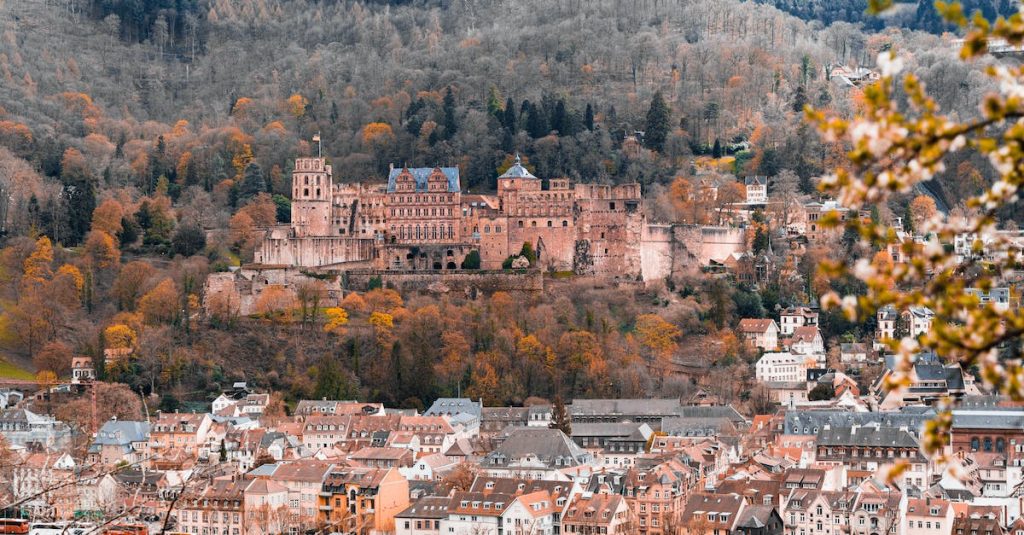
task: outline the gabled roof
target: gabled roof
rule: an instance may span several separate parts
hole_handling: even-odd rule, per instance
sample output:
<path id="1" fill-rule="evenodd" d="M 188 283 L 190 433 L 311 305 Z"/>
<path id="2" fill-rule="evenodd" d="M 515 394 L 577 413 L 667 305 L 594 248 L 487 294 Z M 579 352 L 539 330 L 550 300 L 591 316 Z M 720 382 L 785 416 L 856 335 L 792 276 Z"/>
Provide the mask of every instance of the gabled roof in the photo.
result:
<path id="1" fill-rule="evenodd" d="M 776 322 L 772 319 L 745 318 L 740 320 L 738 327 L 741 332 L 746 333 L 764 333 L 770 329 Z"/>
<path id="2" fill-rule="evenodd" d="M 447 181 L 447 191 L 453 193 L 461 191 L 459 171 L 458 167 L 443 167 L 437 168 L 424 167 L 420 168 L 392 168 L 389 174 L 387 186 L 387 192 L 391 193 L 396 191 L 397 178 L 406 170 L 411 174 L 415 182 L 415 192 L 423 192 L 427 191 L 428 179 L 435 170 L 439 170 L 445 177 Z"/>
<path id="3" fill-rule="evenodd" d="M 566 466 L 574 466 L 586 463 L 591 457 L 586 452 L 561 431 L 557 429 L 535 428 L 515 428 L 496 450 L 487 455 L 485 459 L 481 464 L 488 465 L 503 466 L 528 457 L 534 457 L 543 464 L 549 467 Z"/>
<path id="4" fill-rule="evenodd" d="M 795 328 L 791 338 L 791 343 L 812 343 L 816 337 L 820 337 L 820 333 L 817 326 L 802 326 Z"/>
<path id="5" fill-rule="evenodd" d="M 764 186 L 767 185 L 767 176 L 759 175 L 754 176 L 748 176 L 744 178 L 744 182 L 746 186 L 756 185 L 760 185 Z"/>
<path id="6" fill-rule="evenodd" d="M 396 518 L 433 519 L 438 520 L 447 518 L 450 498 L 446 496 L 424 496 L 404 510 L 397 514 Z"/>

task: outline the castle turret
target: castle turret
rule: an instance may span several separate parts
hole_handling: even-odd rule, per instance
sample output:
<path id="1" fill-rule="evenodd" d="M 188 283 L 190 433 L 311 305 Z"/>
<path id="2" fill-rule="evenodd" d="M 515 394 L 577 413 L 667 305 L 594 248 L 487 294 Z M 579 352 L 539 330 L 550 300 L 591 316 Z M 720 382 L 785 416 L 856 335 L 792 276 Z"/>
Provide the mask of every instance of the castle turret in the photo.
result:
<path id="1" fill-rule="evenodd" d="M 311 158 L 296 158 L 293 173 L 293 186 L 291 212 L 292 229 L 297 237 L 314 236 L 331 236 L 331 203 L 333 186 L 331 165 L 327 165 L 324 158 Z"/>

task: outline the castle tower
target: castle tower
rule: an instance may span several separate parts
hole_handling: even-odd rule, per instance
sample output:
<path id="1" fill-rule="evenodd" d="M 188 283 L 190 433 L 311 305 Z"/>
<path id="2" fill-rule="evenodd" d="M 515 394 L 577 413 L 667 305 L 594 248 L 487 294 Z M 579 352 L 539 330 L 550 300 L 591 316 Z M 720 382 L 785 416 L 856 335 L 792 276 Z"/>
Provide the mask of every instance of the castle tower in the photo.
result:
<path id="1" fill-rule="evenodd" d="M 323 157 L 296 158 L 293 173 L 293 186 L 291 212 L 292 227 L 296 237 L 317 236 L 331 236 L 331 207 L 333 188 L 331 166 L 326 164 Z"/>

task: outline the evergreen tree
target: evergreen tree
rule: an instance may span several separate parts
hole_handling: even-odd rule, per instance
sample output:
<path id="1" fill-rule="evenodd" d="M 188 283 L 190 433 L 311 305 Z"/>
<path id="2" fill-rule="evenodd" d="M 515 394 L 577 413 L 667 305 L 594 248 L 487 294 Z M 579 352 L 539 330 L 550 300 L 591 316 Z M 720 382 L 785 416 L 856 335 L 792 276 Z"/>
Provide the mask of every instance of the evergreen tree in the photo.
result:
<path id="1" fill-rule="evenodd" d="M 584 125 L 586 129 L 592 131 L 594 128 L 594 113 L 593 106 L 589 103 L 588 103 L 585 110 L 584 119 Z"/>
<path id="2" fill-rule="evenodd" d="M 456 120 L 455 98 L 450 85 L 445 94 L 443 101 L 443 123 L 445 139 L 451 139 L 457 131 L 458 127 Z"/>
<path id="3" fill-rule="evenodd" d="M 245 167 L 243 179 L 238 188 L 238 202 L 243 203 L 257 196 L 258 194 L 266 192 L 266 183 L 262 169 L 259 164 L 255 162 L 251 162 Z"/>
<path id="4" fill-rule="evenodd" d="M 755 254 L 766 252 L 769 247 L 769 237 L 767 232 L 763 227 L 758 227 L 755 234 L 752 246 Z"/>
<path id="5" fill-rule="evenodd" d="M 804 109 L 808 102 L 808 98 L 806 93 L 806 89 L 802 85 L 797 87 L 794 95 L 792 107 L 793 111 L 797 113 L 803 113 Z"/>
<path id="6" fill-rule="evenodd" d="M 514 103 L 510 97 L 506 101 L 502 119 L 503 125 L 507 132 L 514 134 L 517 130 L 516 112 Z"/>
<path id="7" fill-rule="evenodd" d="M 646 146 L 652 150 L 662 152 L 670 127 L 670 111 L 663 98 L 662 94 L 659 90 L 653 97 L 646 118 L 646 124 L 644 138 Z"/>
<path id="8" fill-rule="evenodd" d="M 206 245 L 206 239 L 205 232 L 193 223 L 185 223 L 178 227 L 172 239 L 172 252 L 177 255 L 188 256 L 194 255 L 202 251 Z"/>
<path id="9" fill-rule="evenodd" d="M 527 102 L 528 107 L 526 111 L 527 116 L 526 121 L 526 129 L 532 138 L 537 139 L 546 136 L 549 132 L 548 124 L 542 110 Z"/>
<path id="10" fill-rule="evenodd" d="M 554 108 L 551 117 L 551 129 L 557 131 L 559 136 L 564 136 L 571 135 L 569 124 L 569 119 L 564 100 L 563 99 L 559 99 Z"/>
<path id="11" fill-rule="evenodd" d="M 317 399 L 340 400 L 349 399 L 351 391 L 348 376 L 334 358 L 328 356 L 321 359 L 319 364 L 316 383 L 313 397 Z"/>
<path id="12" fill-rule="evenodd" d="M 91 178 L 86 177 L 66 183 L 62 191 L 67 218 L 67 236 L 61 235 L 61 239 L 68 245 L 76 245 L 80 243 L 88 232 L 91 225 L 92 214 L 96 207 L 96 194 L 95 185 Z"/>
<path id="13" fill-rule="evenodd" d="M 552 404 L 552 419 L 549 428 L 553 429 L 557 429 L 561 431 L 567 436 L 571 436 L 572 431 L 571 426 L 571 420 L 561 395 L 556 395 Z"/>
<path id="14" fill-rule="evenodd" d="M 721 144 L 720 139 L 716 138 L 712 150 L 712 154 L 713 158 L 721 158 L 723 155 L 722 147 Z"/>

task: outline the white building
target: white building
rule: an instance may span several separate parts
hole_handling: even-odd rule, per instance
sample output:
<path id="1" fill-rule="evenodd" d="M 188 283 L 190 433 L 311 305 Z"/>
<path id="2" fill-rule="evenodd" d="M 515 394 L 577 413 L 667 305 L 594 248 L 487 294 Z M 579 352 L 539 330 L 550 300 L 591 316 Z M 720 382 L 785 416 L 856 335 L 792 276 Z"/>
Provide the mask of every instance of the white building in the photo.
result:
<path id="1" fill-rule="evenodd" d="M 763 355 L 757 362 L 755 366 L 755 377 L 760 382 L 795 382 L 806 381 L 806 357 L 802 355 L 797 355 L 787 352 L 771 352 Z"/>
<path id="2" fill-rule="evenodd" d="M 784 310 L 780 313 L 780 332 L 784 335 L 792 335 L 796 328 L 807 326 L 818 326 L 819 313 L 807 307 L 791 307 Z"/>
<path id="3" fill-rule="evenodd" d="M 768 351 L 774 350 L 778 348 L 779 327 L 773 319 L 760 319 L 746 318 L 740 320 L 738 327 L 739 332 L 744 339 L 755 347 Z"/>
<path id="4" fill-rule="evenodd" d="M 746 200 L 747 204 L 765 204 L 768 200 L 768 181 L 767 176 L 749 176 L 744 179 L 746 190 Z"/>

